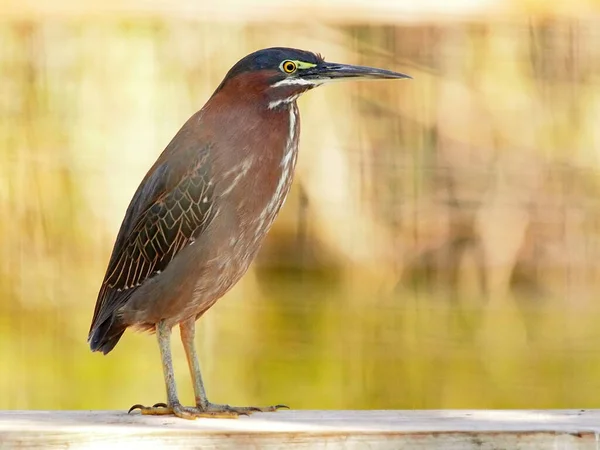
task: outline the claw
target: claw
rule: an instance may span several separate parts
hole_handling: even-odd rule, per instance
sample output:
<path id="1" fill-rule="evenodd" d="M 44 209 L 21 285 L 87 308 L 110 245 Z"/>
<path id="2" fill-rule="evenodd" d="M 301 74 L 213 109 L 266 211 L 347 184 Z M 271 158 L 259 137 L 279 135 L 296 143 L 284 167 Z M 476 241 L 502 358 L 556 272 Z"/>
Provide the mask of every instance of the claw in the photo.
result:
<path id="1" fill-rule="evenodd" d="M 144 405 L 140 404 L 135 404 L 128 410 L 128 414 L 129 414 L 133 411 L 137 409 L 143 410 L 141 409 L 145 408 Z"/>
<path id="2" fill-rule="evenodd" d="M 152 406 L 154 408 L 162 407 L 163 408 L 168 408 L 168 405 L 165 403 L 159 402 L 161 403 L 157 403 Z"/>
<path id="3" fill-rule="evenodd" d="M 147 407 L 141 404 L 136 404 L 131 407 L 128 411 L 128 414 L 137 409 L 141 410 L 142 411 L 157 408 L 164 408 L 168 409 L 168 405 L 165 403 L 160 402 L 162 403 L 157 403 L 155 404 L 151 407 Z"/>

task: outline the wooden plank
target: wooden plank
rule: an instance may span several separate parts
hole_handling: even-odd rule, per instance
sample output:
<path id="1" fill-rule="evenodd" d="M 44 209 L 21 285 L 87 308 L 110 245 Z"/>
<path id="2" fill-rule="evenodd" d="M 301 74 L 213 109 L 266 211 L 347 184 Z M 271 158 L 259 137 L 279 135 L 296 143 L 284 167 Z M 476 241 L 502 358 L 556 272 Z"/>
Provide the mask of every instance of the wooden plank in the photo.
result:
<path id="1" fill-rule="evenodd" d="M 240 448 L 351 449 L 371 448 L 384 449 L 559 449 L 600 449 L 600 410 L 450 410 L 428 411 L 310 411 L 304 410 L 256 414 L 238 419 L 201 419 L 190 421 L 168 417 L 151 417 L 117 411 L 0 411 L 0 448 L 68 448 L 73 449 L 200 448 L 236 449 Z"/>

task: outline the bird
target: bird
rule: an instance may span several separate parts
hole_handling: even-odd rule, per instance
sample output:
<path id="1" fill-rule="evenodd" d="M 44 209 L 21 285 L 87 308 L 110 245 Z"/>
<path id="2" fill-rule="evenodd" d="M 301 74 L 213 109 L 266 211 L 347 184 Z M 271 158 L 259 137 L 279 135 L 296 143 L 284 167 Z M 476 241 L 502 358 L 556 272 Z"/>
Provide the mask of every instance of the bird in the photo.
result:
<path id="1" fill-rule="evenodd" d="M 136 404 L 129 411 L 139 410 L 143 415 L 173 415 L 182 419 L 209 418 L 232 418 L 257 412 L 275 411 L 286 406 L 240 407 L 211 403 L 207 398 L 194 341 L 196 321 L 239 281 L 247 271 L 286 199 L 292 183 L 298 153 L 300 122 L 297 100 L 300 95 L 318 86 L 337 80 L 412 78 L 405 74 L 377 68 L 328 62 L 319 54 L 294 48 L 272 47 L 250 53 L 233 65 L 204 106 L 187 120 L 168 144 L 142 180 L 131 200 L 117 235 L 95 306 L 87 341 L 92 351 L 107 354 L 116 346 L 126 329 L 154 332 L 158 341 L 168 401 L 148 406 Z M 183 406 L 178 397 L 171 353 L 171 332 L 178 325 L 194 388 L 195 406 Z"/>

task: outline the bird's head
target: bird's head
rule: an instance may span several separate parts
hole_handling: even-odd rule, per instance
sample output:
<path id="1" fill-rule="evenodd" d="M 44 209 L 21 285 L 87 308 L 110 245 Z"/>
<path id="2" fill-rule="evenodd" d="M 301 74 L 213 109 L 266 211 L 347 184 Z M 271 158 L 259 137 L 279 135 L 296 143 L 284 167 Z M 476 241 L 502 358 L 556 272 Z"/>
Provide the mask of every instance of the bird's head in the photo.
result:
<path id="1" fill-rule="evenodd" d="M 270 109 L 288 104 L 296 100 L 299 95 L 313 88 L 328 82 L 339 80 L 360 79 L 391 79 L 412 78 L 407 75 L 387 70 L 369 67 L 327 62 L 319 55 L 311 52 L 289 48 L 276 47 L 257 51 L 248 55 L 235 64 L 230 70 L 215 93 L 229 86 L 233 89 L 238 89 L 241 97 L 247 92 L 260 95 L 267 101 L 267 105 Z"/>

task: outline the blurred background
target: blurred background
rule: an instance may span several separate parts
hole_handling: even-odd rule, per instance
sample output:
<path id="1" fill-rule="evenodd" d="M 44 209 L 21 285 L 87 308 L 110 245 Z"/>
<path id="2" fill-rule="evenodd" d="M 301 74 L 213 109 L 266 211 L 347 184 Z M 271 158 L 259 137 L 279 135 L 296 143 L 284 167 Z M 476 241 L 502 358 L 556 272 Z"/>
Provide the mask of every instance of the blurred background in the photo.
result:
<path id="1" fill-rule="evenodd" d="M 543 2 L 534 0 L 390 1 L 223 0 L 216 2 L 175 1 L 37 2 L 7 0 L 0 2 L 0 409 L 127 409 L 133 403 L 152 404 L 166 399 L 156 337 L 128 332 L 109 356 L 90 353 L 86 338 L 99 286 L 124 212 L 141 178 L 184 121 L 204 104 L 229 68 L 244 55 L 265 46 L 291 46 L 319 52 L 332 61 L 378 66 L 411 74 L 413 81 L 333 84 L 310 92 L 299 100 L 302 119 L 300 154 L 294 188 L 259 257 L 246 277 L 199 321 L 197 342 L 210 399 L 237 405 L 285 403 L 295 408 L 587 408 L 600 406 L 600 18 L 593 1 Z M 193 394 L 179 338 L 172 340 L 181 401 L 191 405 Z"/>

